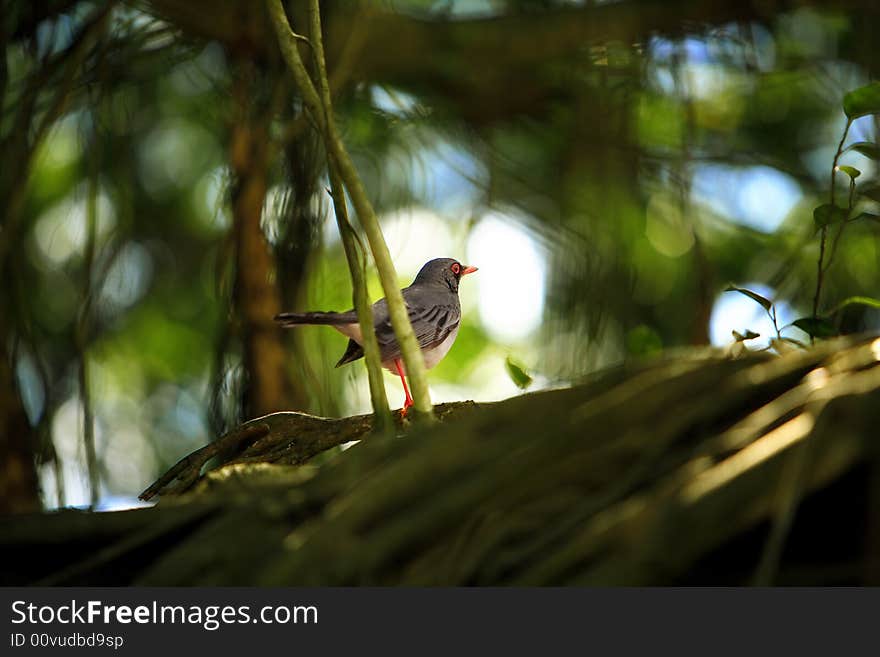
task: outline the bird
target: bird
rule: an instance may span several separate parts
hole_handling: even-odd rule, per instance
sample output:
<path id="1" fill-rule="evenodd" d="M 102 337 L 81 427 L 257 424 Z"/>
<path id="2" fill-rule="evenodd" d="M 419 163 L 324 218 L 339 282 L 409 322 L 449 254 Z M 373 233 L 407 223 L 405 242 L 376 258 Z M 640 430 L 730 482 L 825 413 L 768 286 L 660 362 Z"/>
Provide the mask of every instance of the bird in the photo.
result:
<path id="1" fill-rule="evenodd" d="M 465 276 L 478 271 L 477 267 L 465 265 L 452 258 L 435 258 L 423 265 L 410 286 L 401 290 L 412 326 L 424 359 L 426 368 L 431 369 L 441 361 L 450 350 L 458 334 L 462 315 L 458 293 L 460 280 Z M 323 311 L 279 313 L 273 319 L 285 328 L 307 325 L 329 325 L 350 339 L 336 367 L 358 360 L 364 355 L 361 331 L 355 310 L 343 312 Z M 386 298 L 372 304 L 372 315 L 382 366 L 400 377 L 405 393 L 405 401 L 401 412 L 404 416 L 413 403 L 406 381 L 400 348 L 391 324 Z"/>

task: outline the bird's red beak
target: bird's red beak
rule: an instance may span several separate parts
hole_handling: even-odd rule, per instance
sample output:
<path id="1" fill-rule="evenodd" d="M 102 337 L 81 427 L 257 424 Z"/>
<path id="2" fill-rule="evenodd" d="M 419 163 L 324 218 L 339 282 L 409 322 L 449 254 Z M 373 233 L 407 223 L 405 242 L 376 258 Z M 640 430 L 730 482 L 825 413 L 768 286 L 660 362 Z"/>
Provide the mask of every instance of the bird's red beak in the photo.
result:
<path id="1" fill-rule="evenodd" d="M 478 268 L 473 266 L 465 266 L 461 271 L 461 276 L 464 276 L 475 272 L 478 271 Z"/>

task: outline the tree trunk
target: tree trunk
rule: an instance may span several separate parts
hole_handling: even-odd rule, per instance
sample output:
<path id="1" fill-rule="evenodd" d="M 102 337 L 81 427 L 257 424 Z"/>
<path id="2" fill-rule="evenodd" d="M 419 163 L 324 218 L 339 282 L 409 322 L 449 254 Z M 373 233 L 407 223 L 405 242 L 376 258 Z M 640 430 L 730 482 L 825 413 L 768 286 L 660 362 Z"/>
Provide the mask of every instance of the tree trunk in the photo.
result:
<path id="1" fill-rule="evenodd" d="M 6 347 L 8 342 L 4 328 L 0 319 L 0 514 L 32 512 L 41 509 L 39 487 L 34 458 L 34 447 L 36 440 L 26 414 L 16 382 L 13 366 Z"/>
<path id="2" fill-rule="evenodd" d="M 231 133 L 230 161 L 234 178 L 232 201 L 236 251 L 235 302 L 240 324 L 244 366 L 247 378 L 244 409 L 246 417 L 254 417 L 295 406 L 285 366 L 288 356 L 283 344 L 280 330 L 273 322 L 274 316 L 281 312 L 280 296 L 275 275 L 273 257 L 261 225 L 262 211 L 267 189 L 267 173 L 269 165 L 268 117 L 254 115 L 256 86 L 252 76 L 258 74 L 254 68 L 241 63 L 234 85 L 233 95 L 237 112 Z"/>

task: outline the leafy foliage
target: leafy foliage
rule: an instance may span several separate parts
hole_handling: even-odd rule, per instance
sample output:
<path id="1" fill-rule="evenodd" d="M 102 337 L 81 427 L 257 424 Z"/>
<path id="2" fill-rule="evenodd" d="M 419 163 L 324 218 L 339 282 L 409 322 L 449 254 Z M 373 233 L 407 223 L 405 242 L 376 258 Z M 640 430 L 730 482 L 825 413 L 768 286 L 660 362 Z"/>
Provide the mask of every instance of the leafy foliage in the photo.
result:
<path id="1" fill-rule="evenodd" d="M 748 289 L 737 287 L 732 285 L 725 288 L 725 291 L 735 291 L 746 296 L 762 306 L 765 310 L 769 311 L 773 305 L 771 301 L 760 295 Z"/>
<path id="2" fill-rule="evenodd" d="M 875 114 L 880 113 L 880 82 L 876 82 L 859 88 L 847 93 L 843 99 L 843 107 L 846 114 L 850 119 L 854 119 L 871 114 Z"/>
<path id="3" fill-rule="evenodd" d="M 511 379 L 519 389 L 527 389 L 533 382 L 533 378 L 529 375 L 524 367 L 516 362 L 509 356 L 505 360 L 505 367 Z"/>

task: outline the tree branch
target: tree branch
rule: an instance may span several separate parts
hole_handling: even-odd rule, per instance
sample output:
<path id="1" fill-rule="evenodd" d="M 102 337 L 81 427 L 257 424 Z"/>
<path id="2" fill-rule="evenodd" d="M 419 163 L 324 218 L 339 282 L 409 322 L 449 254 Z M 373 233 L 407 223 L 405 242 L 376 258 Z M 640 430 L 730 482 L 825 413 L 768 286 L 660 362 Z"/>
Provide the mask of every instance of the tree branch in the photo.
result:
<path id="1" fill-rule="evenodd" d="M 719 568 L 695 576 L 702 584 L 746 577 L 741 555 L 718 563 L 720 549 L 776 515 L 783 521 L 771 542 L 774 552 L 784 541 L 786 520 L 799 499 L 859 471 L 855 466 L 874 463 L 880 391 L 879 338 L 868 336 L 823 342 L 817 347 L 780 356 L 756 355 L 730 360 L 695 351 L 597 373 L 581 386 L 520 396 L 470 411 L 465 405 L 454 406 L 455 418 L 401 440 L 368 439 L 315 468 L 288 468 L 273 464 L 300 463 L 304 453 L 357 436 L 369 437 L 370 415 L 332 421 L 288 412 L 256 419 L 219 441 L 247 446 L 236 464 L 215 471 L 196 494 L 156 509 L 109 514 L 44 514 L 0 521 L 0 548 L 14 556 L 0 563 L 0 582 L 25 582 L 179 585 L 532 584 L 671 584 L 693 577 L 688 573 L 709 557 Z M 809 469 L 798 466 L 798 454 L 808 443 L 815 454 Z M 845 506 L 851 492 L 843 499 L 826 489 L 825 500 Z"/>
<path id="2" fill-rule="evenodd" d="M 373 431 L 373 415 L 361 415 L 343 418 L 324 418 L 296 412 L 277 412 L 249 421 L 183 458 L 140 494 L 140 499 L 147 501 L 158 495 L 179 495 L 191 489 L 201 476 L 203 468 L 211 460 L 233 452 L 239 455 L 223 465 L 230 466 L 246 463 L 277 463 L 291 465 L 301 465 L 322 452 L 343 444 L 367 438 Z M 455 402 L 438 405 L 436 409 L 438 419 L 443 420 L 455 417 L 481 406 L 472 402 Z"/>
<path id="3" fill-rule="evenodd" d="M 289 408 L 294 401 L 285 365 L 289 356 L 284 347 L 279 327 L 269 320 L 281 311 L 280 295 L 274 272 L 275 263 L 261 223 L 268 183 L 269 159 L 267 120 L 265 116 L 255 115 L 253 99 L 256 94 L 255 78 L 259 71 L 248 62 L 238 60 L 231 89 L 236 116 L 230 130 L 229 162 L 234 178 L 232 194 L 233 228 L 235 236 L 235 284 L 234 303 L 240 323 L 241 340 L 247 381 L 244 406 L 249 417 Z M 268 113 L 269 109 L 261 106 L 262 111 Z"/>
<path id="4" fill-rule="evenodd" d="M 828 223 L 821 227 L 820 240 L 820 250 L 817 262 L 817 276 L 812 308 L 812 316 L 817 317 L 819 309 L 824 276 L 828 268 L 825 264 L 825 255 L 828 227 Z M 852 119 L 848 119 L 832 163 L 830 178 L 830 202 L 831 210 L 829 215 L 833 220 L 837 212 L 835 201 L 835 178 L 839 161 L 848 132 L 852 124 Z M 836 246 L 846 222 L 847 217 L 840 217 L 841 226 L 834 241 L 834 251 Z"/>
<path id="5" fill-rule="evenodd" d="M 380 353 L 373 323 L 373 317 L 366 286 L 366 254 L 360 255 L 356 234 L 349 220 L 343 184 L 336 161 L 327 150 L 328 171 L 335 214 L 353 285 L 353 301 L 361 329 L 362 343 L 368 376 L 372 407 L 376 418 L 375 429 L 381 433 L 389 432 L 393 425 L 383 380 Z M 332 98 L 325 63 L 322 32 L 318 0 L 311 0 L 309 7 L 312 53 L 317 74 L 320 97 L 324 112 L 324 138 L 326 144 L 332 138 L 326 126 L 333 122 Z"/>
<path id="6" fill-rule="evenodd" d="M 424 361 L 408 316 L 408 311 L 402 296 L 393 262 L 376 215 L 353 161 L 344 146 L 335 123 L 326 112 L 301 60 L 295 39 L 280 0 L 267 0 L 267 5 L 283 55 L 301 91 L 303 99 L 311 114 L 326 136 L 325 146 L 338 166 L 340 175 L 349 193 L 367 237 L 380 278 L 388 307 L 391 323 L 398 341 L 412 392 L 417 419 L 430 421 L 433 416 Z"/>

